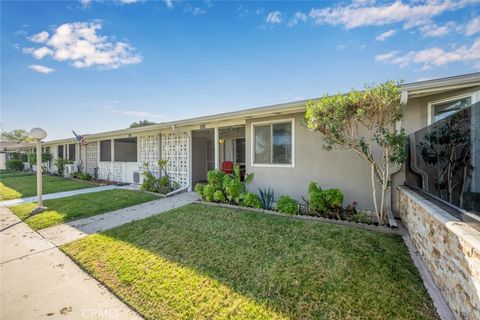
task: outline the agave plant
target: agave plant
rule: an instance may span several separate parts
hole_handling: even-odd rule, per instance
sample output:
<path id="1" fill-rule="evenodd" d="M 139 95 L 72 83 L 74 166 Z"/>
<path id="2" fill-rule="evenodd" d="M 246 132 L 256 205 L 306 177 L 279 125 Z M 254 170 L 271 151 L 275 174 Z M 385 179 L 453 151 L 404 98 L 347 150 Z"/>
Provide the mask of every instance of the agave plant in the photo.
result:
<path id="1" fill-rule="evenodd" d="M 270 187 L 267 190 L 266 188 L 262 189 L 258 188 L 261 200 L 262 208 L 266 210 L 271 210 L 273 209 L 274 197 L 274 192 Z"/>

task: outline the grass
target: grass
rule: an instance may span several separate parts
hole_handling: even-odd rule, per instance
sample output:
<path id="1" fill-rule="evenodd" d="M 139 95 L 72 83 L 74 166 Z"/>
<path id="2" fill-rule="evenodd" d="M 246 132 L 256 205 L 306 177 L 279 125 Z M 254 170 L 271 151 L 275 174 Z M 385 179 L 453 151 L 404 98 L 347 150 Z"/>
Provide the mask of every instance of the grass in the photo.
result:
<path id="1" fill-rule="evenodd" d="M 33 172 L 27 172 L 19 171 L 5 172 L 1 172 L 0 170 L 0 179 L 6 178 L 9 177 L 15 177 L 26 176 L 30 176 L 36 174 Z"/>
<path id="2" fill-rule="evenodd" d="M 71 221 L 96 215 L 154 200 L 159 199 L 155 195 L 134 191 L 116 189 L 92 193 L 78 195 L 62 198 L 49 200 L 45 200 L 44 203 L 48 210 L 32 217 L 27 218 L 32 210 L 36 207 L 35 203 L 24 204 L 10 207 L 10 210 L 22 219 L 28 218 L 25 221 L 32 229 L 37 230 Z"/>
<path id="3" fill-rule="evenodd" d="M 400 236 L 387 235 L 307 221 L 302 221 L 280 217 L 274 217 L 238 210 L 192 204 L 146 219 L 130 223 L 65 245 L 62 249 L 86 270 L 147 319 L 394 319 L 435 319 L 437 314 Z"/>
<path id="4" fill-rule="evenodd" d="M 0 200 L 7 200 L 28 197 L 36 195 L 36 175 L 20 175 L 8 176 L 4 177 L 3 174 L 0 178 Z M 94 185 L 85 182 L 81 182 L 54 176 L 49 176 L 43 175 L 43 194 L 74 190 L 94 187 Z"/>

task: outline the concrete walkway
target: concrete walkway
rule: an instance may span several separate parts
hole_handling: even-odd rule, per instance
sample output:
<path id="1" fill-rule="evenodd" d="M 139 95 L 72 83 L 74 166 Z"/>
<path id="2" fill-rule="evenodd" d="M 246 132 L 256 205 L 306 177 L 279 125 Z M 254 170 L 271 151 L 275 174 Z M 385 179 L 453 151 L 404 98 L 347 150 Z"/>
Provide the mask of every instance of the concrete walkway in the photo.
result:
<path id="1" fill-rule="evenodd" d="M 43 200 L 46 200 L 60 198 L 77 195 L 82 194 L 97 192 L 115 189 L 122 188 L 114 185 L 109 185 L 107 186 L 95 187 L 69 191 L 54 193 L 43 195 Z M 28 197 L 19 199 L 7 200 L 0 202 L 0 205 L 9 206 L 17 205 L 25 203 L 35 202 L 37 199 L 36 195 L 33 197 Z"/>
<path id="2" fill-rule="evenodd" d="M 99 283 L 82 270 L 53 244 L 31 229 L 4 206 L 0 206 L 0 251 L 0 318 L 21 320 L 44 319 L 142 319 L 139 315 L 134 312 Z"/>
<path id="3" fill-rule="evenodd" d="M 43 229 L 38 231 L 41 235 L 53 243 L 58 246 L 80 239 L 90 234 L 97 233 L 132 221 L 146 218 L 193 202 L 199 199 L 197 194 L 193 192 L 185 192 L 167 198 L 163 198 L 134 206 L 117 210 L 103 214 L 94 216 L 88 218 L 72 221 L 64 224 Z"/>

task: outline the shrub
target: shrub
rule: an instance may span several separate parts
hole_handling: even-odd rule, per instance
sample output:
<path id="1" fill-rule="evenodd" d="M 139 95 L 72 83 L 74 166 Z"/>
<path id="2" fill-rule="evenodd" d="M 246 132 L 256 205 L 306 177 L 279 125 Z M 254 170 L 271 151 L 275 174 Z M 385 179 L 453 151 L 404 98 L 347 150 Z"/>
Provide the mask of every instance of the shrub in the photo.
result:
<path id="1" fill-rule="evenodd" d="M 220 190 L 216 190 L 213 195 L 213 199 L 215 202 L 219 202 L 222 203 L 226 202 L 226 199 L 224 193 Z"/>
<path id="2" fill-rule="evenodd" d="M 322 190 L 314 181 L 309 184 L 308 191 L 309 207 L 312 212 L 324 216 L 327 212 L 327 208 L 326 208 Z"/>
<path id="3" fill-rule="evenodd" d="M 289 196 L 284 195 L 277 199 L 277 210 L 284 213 L 294 214 L 298 214 L 298 202 L 295 200 L 289 197 Z"/>
<path id="4" fill-rule="evenodd" d="M 57 168 L 57 174 L 61 176 L 65 175 L 64 174 L 65 165 L 67 164 L 71 164 L 74 162 L 72 161 L 67 159 L 65 160 L 61 158 L 57 158 L 55 162 L 55 164 Z"/>
<path id="5" fill-rule="evenodd" d="M 14 160 L 20 160 L 22 162 L 27 162 L 27 154 L 16 152 L 11 152 L 13 153 L 8 153 L 8 155 L 9 159 Z"/>
<path id="6" fill-rule="evenodd" d="M 253 193 L 249 192 L 247 192 L 243 197 L 242 205 L 246 207 L 257 208 L 262 208 L 262 205 L 261 200 L 259 196 Z"/>
<path id="7" fill-rule="evenodd" d="M 213 171 L 209 171 L 207 175 L 207 182 L 211 185 L 212 185 L 218 190 L 220 190 L 222 187 L 223 181 L 225 174 L 225 173 L 219 170 L 211 170 Z"/>
<path id="8" fill-rule="evenodd" d="M 262 208 L 266 210 L 272 210 L 273 208 L 274 196 L 274 192 L 271 188 L 265 189 L 259 189 L 260 196 Z"/>
<path id="9" fill-rule="evenodd" d="M 24 167 L 22 160 L 16 160 L 12 159 L 6 161 L 6 168 L 10 170 L 19 171 L 23 171 Z"/>
<path id="10" fill-rule="evenodd" d="M 226 174 L 223 178 L 223 189 L 226 195 L 229 202 L 235 204 L 239 204 L 243 193 L 244 191 L 244 184 L 238 179 L 233 178 L 227 175 Z"/>
<path id="11" fill-rule="evenodd" d="M 149 165 L 148 161 L 144 163 L 144 173 L 143 171 L 144 179 L 140 190 L 145 190 L 162 194 L 166 194 L 172 191 L 180 188 L 180 184 L 175 181 L 171 180 L 167 170 L 168 160 L 158 160 L 157 164 L 161 172 L 162 176 L 158 178 L 155 174 L 150 171 Z"/>
<path id="12" fill-rule="evenodd" d="M 203 199 L 201 200 L 204 200 L 204 196 L 203 194 L 205 185 L 200 183 L 197 183 L 195 186 L 195 192 L 199 194 L 198 195 Z"/>
<path id="13" fill-rule="evenodd" d="M 338 189 L 330 189 L 322 190 L 315 182 L 311 182 L 308 189 L 309 191 L 309 207 L 312 213 L 320 215 L 320 216 L 329 217 L 333 214 L 336 218 L 340 219 L 341 210 L 343 203 L 343 193 Z"/>
<path id="14" fill-rule="evenodd" d="M 283 195 L 278 199 L 277 204 L 277 210 L 283 213 L 293 214 L 297 214 L 299 210 L 298 209 L 298 205 L 297 201 L 286 195 Z"/>
<path id="15" fill-rule="evenodd" d="M 78 177 L 79 179 L 87 181 L 91 181 L 93 178 L 89 173 L 85 173 L 81 172 L 78 175 Z"/>
<path id="16" fill-rule="evenodd" d="M 209 184 L 205 186 L 203 190 L 204 200 L 210 202 L 212 202 L 214 199 L 214 195 L 215 191 L 217 191 L 213 185 Z"/>
<path id="17" fill-rule="evenodd" d="M 27 156 L 28 161 L 30 164 L 31 165 L 36 165 L 36 154 L 35 152 L 33 153 L 29 153 Z M 52 158 L 51 154 L 49 153 L 42 153 L 42 163 L 49 162 Z"/>

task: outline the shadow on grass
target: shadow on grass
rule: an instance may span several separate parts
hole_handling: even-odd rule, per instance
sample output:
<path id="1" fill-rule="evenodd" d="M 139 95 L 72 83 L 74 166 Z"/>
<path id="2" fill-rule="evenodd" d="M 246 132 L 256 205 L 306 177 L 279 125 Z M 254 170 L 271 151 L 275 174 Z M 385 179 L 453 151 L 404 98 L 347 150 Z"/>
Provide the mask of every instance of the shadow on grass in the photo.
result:
<path id="1" fill-rule="evenodd" d="M 150 218 L 125 225 L 64 246 L 63 250 L 88 271 L 148 319 L 163 318 L 246 318 L 279 319 L 412 318 L 429 319 L 436 318 L 430 299 L 400 237 L 392 236 L 285 218 L 264 216 L 254 213 L 194 204 Z"/>
<path id="2" fill-rule="evenodd" d="M 23 175 L 21 176 L 0 177 L 0 196 L 2 201 L 27 197 L 34 196 L 36 195 L 36 175 Z M 44 175 L 42 176 L 43 184 L 43 194 L 53 193 L 94 187 L 96 186 L 85 182 L 75 181 L 61 177 Z"/>

